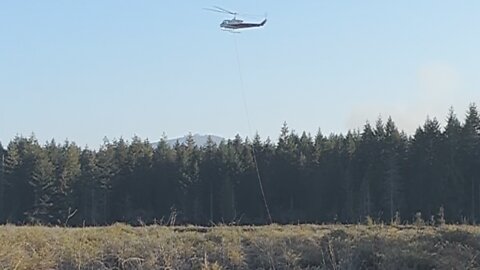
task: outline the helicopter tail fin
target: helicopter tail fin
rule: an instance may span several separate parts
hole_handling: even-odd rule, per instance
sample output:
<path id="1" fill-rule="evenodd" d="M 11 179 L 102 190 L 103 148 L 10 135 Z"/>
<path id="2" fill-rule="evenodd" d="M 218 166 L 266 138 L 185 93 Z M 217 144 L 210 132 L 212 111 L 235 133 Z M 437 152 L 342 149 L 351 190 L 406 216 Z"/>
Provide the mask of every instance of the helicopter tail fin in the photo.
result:
<path id="1" fill-rule="evenodd" d="M 260 24 L 260 26 L 264 26 L 266 24 L 267 20 L 266 17 Z"/>

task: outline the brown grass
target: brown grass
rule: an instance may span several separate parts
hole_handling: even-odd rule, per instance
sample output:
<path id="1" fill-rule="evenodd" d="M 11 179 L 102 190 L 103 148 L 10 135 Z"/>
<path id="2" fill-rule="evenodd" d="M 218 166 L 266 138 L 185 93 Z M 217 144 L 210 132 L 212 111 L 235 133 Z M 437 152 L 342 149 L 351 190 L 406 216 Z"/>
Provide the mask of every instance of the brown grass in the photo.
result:
<path id="1" fill-rule="evenodd" d="M 119 224 L 108 227 L 75 228 L 41 227 L 18 227 L 9 225 L 0 227 L 0 269 L 168 269 L 480 269 L 480 227 L 448 225 L 439 227 L 414 226 L 352 225 L 308 225 L 284 226 L 276 225 L 257 227 L 232 227 L 222 226 L 209 228 L 199 227 L 167 227 L 161 226 L 133 227 Z"/>

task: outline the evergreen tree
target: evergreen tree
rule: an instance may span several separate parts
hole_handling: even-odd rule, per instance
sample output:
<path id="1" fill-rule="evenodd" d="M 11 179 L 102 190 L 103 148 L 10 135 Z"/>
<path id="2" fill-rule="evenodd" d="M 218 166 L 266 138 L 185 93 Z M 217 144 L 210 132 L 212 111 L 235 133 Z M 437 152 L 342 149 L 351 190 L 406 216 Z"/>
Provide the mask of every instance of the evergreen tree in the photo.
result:
<path id="1" fill-rule="evenodd" d="M 343 209 L 340 214 L 343 222 L 348 222 L 350 223 L 356 221 L 355 216 L 355 185 L 353 173 L 353 165 L 352 165 L 355 153 L 357 151 L 358 145 L 360 141 L 360 135 L 356 132 L 349 131 L 346 136 L 344 146 L 345 144 L 344 151 L 342 157 L 342 167 L 344 168 L 343 173 L 341 180 L 342 184 L 342 189 L 344 193 L 344 202 L 341 208 Z"/>
<path id="2" fill-rule="evenodd" d="M 4 149 L 2 144 L 0 142 L 0 223 L 2 224 L 6 222 L 6 207 L 7 202 L 5 197 L 6 193 L 5 194 L 6 188 L 5 167 L 5 158 L 8 152 Z"/>
<path id="3" fill-rule="evenodd" d="M 223 170 L 221 171 L 220 204 L 220 209 L 223 222 L 234 222 L 237 216 L 236 187 L 243 171 L 244 165 L 241 159 L 242 138 L 237 134 L 233 140 L 228 140 L 226 144 L 222 143 L 219 145 L 219 149 L 221 157 Z"/>
<path id="4" fill-rule="evenodd" d="M 169 217 L 174 214 L 178 206 L 181 204 L 179 200 L 181 196 L 181 191 L 180 184 L 178 180 L 178 172 L 179 168 L 177 162 L 176 152 L 166 143 L 166 137 L 162 137 L 153 154 L 153 184 L 152 189 L 155 194 L 152 202 L 155 213 L 155 218 L 159 220 L 165 220 L 166 223 Z"/>
<path id="5" fill-rule="evenodd" d="M 8 201 L 11 202 L 8 221 L 19 223 L 27 221 L 42 222 L 47 222 L 41 218 L 46 218 L 47 213 L 45 209 L 49 203 L 50 190 L 51 185 L 50 181 L 54 179 L 48 158 L 36 139 L 33 135 L 28 138 L 17 137 L 9 144 L 6 162 L 7 182 L 10 188 Z M 38 209 L 39 216 L 34 216 Z"/>
<path id="6" fill-rule="evenodd" d="M 12 222 L 16 222 L 21 218 L 16 215 L 18 214 L 17 210 L 20 204 L 20 198 L 21 194 L 17 191 L 17 187 L 20 181 L 20 176 L 19 167 L 21 166 L 20 151 L 20 146 L 21 138 L 16 137 L 8 144 L 7 149 L 6 156 L 4 156 L 3 169 L 4 174 L 3 175 L 5 184 L 5 201 L 9 203 L 4 206 L 5 212 L 4 217 L 5 221 Z"/>
<path id="7" fill-rule="evenodd" d="M 356 176 L 359 181 L 355 189 L 359 190 L 359 196 L 357 199 L 359 207 L 357 211 L 359 220 L 368 216 L 371 217 L 373 213 L 373 200 L 372 187 L 374 183 L 375 172 L 375 163 L 377 155 L 376 148 L 376 141 L 375 134 L 369 123 L 366 123 L 364 127 L 359 145 L 358 151 L 354 158 L 355 162 Z"/>
<path id="8" fill-rule="evenodd" d="M 385 126 L 385 133 L 383 157 L 385 161 L 385 169 L 384 198 L 387 207 L 383 207 L 388 210 L 388 220 L 393 221 L 397 212 L 402 212 L 403 200 L 404 196 L 403 189 L 403 181 L 401 172 L 402 166 L 402 160 L 404 159 L 406 148 L 406 138 L 402 137 L 391 117 L 389 117 Z"/>
<path id="9" fill-rule="evenodd" d="M 181 211 L 183 215 L 183 219 L 186 221 L 197 222 L 199 218 L 196 211 L 200 206 L 199 197 L 200 191 L 198 186 L 199 180 L 199 156 L 198 149 L 191 133 L 187 137 L 185 145 L 176 144 L 175 148 L 179 170 L 179 181 L 181 192 Z"/>
<path id="10" fill-rule="evenodd" d="M 220 221 L 220 214 L 218 209 L 220 192 L 219 187 L 221 186 L 220 177 L 220 165 L 217 152 L 218 152 L 217 145 L 215 144 L 210 136 L 208 136 L 206 145 L 202 148 L 203 152 L 200 167 L 200 180 L 202 188 L 202 194 L 201 198 L 203 209 L 208 209 L 206 215 L 208 218 L 207 222 L 211 222 L 215 223 Z"/>
<path id="11" fill-rule="evenodd" d="M 150 222 L 153 220 L 154 212 L 151 201 L 154 195 L 151 188 L 153 185 L 152 169 L 153 155 L 153 149 L 148 141 L 148 140 L 143 141 L 139 138 L 135 136 L 128 148 L 128 155 L 129 163 L 132 167 L 132 171 L 131 176 L 128 180 L 128 188 L 132 201 L 133 212 L 131 218 L 135 219 L 136 223 L 139 219 L 144 222 Z"/>
<path id="12" fill-rule="evenodd" d="M 441 148 L 441 143 L 443 140 L 438 121 L 435 119 L 427 119 L 423 127 L 418 128 L 415 134 L 410 148 L 409 159 L 409 196 L 408 201 L 410 204 L 410 213 L 421 212 L 423 216 L 428 217 L 435 215 L 438 211 L 439 207 L 443 204 L 440 195 L 440 188 L 445 181 L 444 166 L 440 158 Z"/>
<path id="13" fill-rule="evenodd" d="M 441 193 L 443 197 L 444 206 L 443 204 L 445 218 L 459 222 L 465 217 L 470 214 L 463 211 L 469 206 L 468 202 L 469 194 L 468 190 L 464 189 L 466 185 L 463 171 L 462 170 L 461 150 L 462 138 L 462 127 L 460 122 L 457 118 L 452 108 L 450 108 L 444 133 L 443 151 L 441 155 L 444 163 L 446 166 L 446 182 L 442 189 Z"/>
<path id="14" fill-rule="evenodd" d="M 255 174 L 251 178 L 252 187 L 247 189 L 247 190 L 241 194 L 247 194 L 245 200 L 249 200 L 251 209 L 251 210 L 247 212 L 251 213 L 250 217 L 251 223 L 258 224 L 272 223 L 273 222 L 270 210 L 273 190 L 273 186 L 275 185 L 272 161 L 275 153 L 275 148 L 268 137 L 263 143 L 258 132 L 254 138 L 252 144 L 252 151 L 255 155 L 256 163 Z"/>
<path id="15" fill-rule="evenodd" d="M 107 140 L 104 140 L 104 143 L 101 147 L 96 155 L 96 169 L 99 193 L 98 196 L 98 200 L 95 201 L 99 210 L 98 217 L 95 221 L 99 224 L 107 224 L 113 221 L 111 220 L 120 221 L 110 218 L 113 216 L 110 210 L 113 203 L 110 199 L 113 182 L 114 178 L 118 173 L 120 169 L 119 167 L 114 145 Z"/>
<path id="16" fill-rule="evenodd" d="M 102 195 L 102 188 L 99 181 L 100 174 L 96 162 L 96 153 L 93 151 L 85 148 L 80 155 L 80 161 L 81 171 L 80 180 L 75 185 L 77 205 L 79 210 L 78 217 L 78 224 L 95 225 L 99 224 L 101 217 L 101 209 L 100 207 Z"/>
<path id="17" fill-rule="evenodd" d="M 299 138 L 294 132 L 290 132 L 286 123 L 284 123 L 281 129 L 281 133 L 275 150 L 275 156 L 273 161 L 274 171 L 274 179 L 275 183 L 274 190 L 275 197 L 272 198 L 272 202 L 275 207 L 273 208 L 272 212 L 274 219 L 283 222 L 288 222 L 291 220 L 298 220 L 298 211 L 297 202 L 298 190 L 301 184 L 299 175 L 298 158 L 298 144 Z"/>
<path id="18" fill-rule="evenodd" d="M 29 158 L 32 162 L 31 176 L 29 178 L 29 184 L 31 185 L 33 192 L 33 201 L 31 207 L 25 213 L 28 221 L 32 223 L 49 224 L 56 223 L 56 214 L 53 210 L 57 203 L 61 202 L 56 201 L 54 196 L 57 188 L 55 181 L 56 180 L 55 173 L 55 166 L 49 159 L 47 152 L 41 149 L 39 145 L 34 144 L 32 150 L 27 154 L 31 155 Z"/>
<path id="19" fill-rule="evenodd" d="M 46 150 L 50 160 L 55 168 L 55 172 L 53 194 L 52 193 L 54 204 L 51 206 L 53 207 L 51 212 L 55 213 L 54 218 L 55 222 L 61 224 L 66 223 L 75 214 L 78 209 L 73 196 L 74 187 L 77 182 L 81 174 L 80 159 L 80 148 L 73 143 L 67 141 L 61 146 L 53 144 L 47 145 Z"/>
<path id="20" fill-rule="evenodd" d="M 468 206 L 470 214 L 470 218 L 471 222 L 476 223 L 477 217 L 480 210 L 477 206 L 480 202 L 480 185 L 479 181 L 480 175 L 480 117 L 475 104 L 471 104 L 466 115 L 465 123 L 462 129 L 462 155 L 463 171 L 466 177 L 466 184 L 465 189 L 470 191 L 470 202 Z"/>

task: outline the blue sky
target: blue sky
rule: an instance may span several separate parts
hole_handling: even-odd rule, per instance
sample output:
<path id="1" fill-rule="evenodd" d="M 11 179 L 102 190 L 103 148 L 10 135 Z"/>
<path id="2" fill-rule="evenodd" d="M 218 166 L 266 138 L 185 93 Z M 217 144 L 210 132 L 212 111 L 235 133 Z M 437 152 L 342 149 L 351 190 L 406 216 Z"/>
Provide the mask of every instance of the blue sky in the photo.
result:
<path id="1" fill-rule="evenodd" d="M 461 120 L 470 101 L 480 103 L 480 1 L 346 1 L 275 1 L 271 0 L 245 1 L 109 1 L 13 1 L 0 1 L 0 140 L 4 145 L 16 135 L 28 135 L 33 132 L 40 141 L 69 139 L 83 146 L 98 147 L 106 135 L 110 139 L 135 135 L 155 141 L 165 133 L 170 139 L 191 133 L 213 134 L 229 138 L 235 135 L 250 136 L 257 130 L 262 137 L 277 138 L 281 125 L 285 120 L 293 130 L 315 133 L 319 127 L 325 133 L 343 133 L 350 129 L 361 128 L 367 119 L 374 122 L 379 115 L 385 118 L 391 115 L 399 127 L 410 133 L 429 116 L 444 119 L 450 106 L 454 106 Z M 241 34 L 230 34 L 219 30 L 218 26 L 227 16 L 202 10 L 213 5 L 250 14 L 269 14 L 266 28 L 247 31 Z M 234 43 L 237 42 L 251 129 L 246 117 Z M 260 20 L 262 16 L 247 19 Z"/>

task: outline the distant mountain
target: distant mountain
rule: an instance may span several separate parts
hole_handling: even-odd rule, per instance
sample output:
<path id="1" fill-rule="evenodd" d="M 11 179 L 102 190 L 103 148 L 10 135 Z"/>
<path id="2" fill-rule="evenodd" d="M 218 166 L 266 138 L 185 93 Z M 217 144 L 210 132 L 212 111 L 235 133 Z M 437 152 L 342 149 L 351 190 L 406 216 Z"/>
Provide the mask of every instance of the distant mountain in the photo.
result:
<path id="1" fill-rule="evenodd" d="M 206 145 L 209 136 L 211 137 L 212 141 L 218 145 L 221 141 L 226 140 L 223 138 L 218 136 L 212 135 L 207 135 L 196 134 L 192 135 L 196 145 L 198 146 L 202 146 Z M 179 138 L 169 139 L 166 141 L 168 145 L 173 146 L 175 145 L 177 141 L 181 144 L 183 144 L 186 142 L 188 135 Z M 152 143 L 153 146 L 155 146 L 159 143 L 157 141 L 156 143 Z"/>

